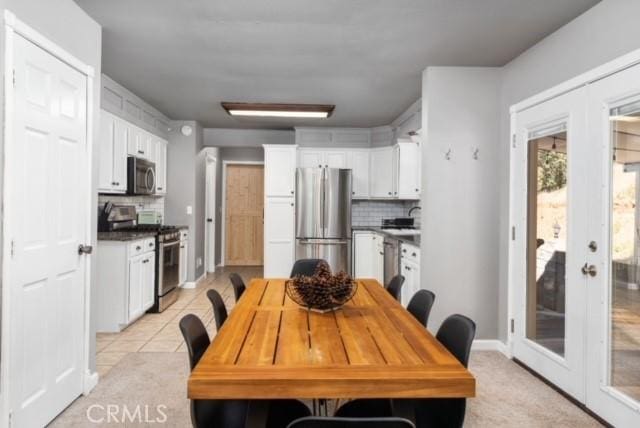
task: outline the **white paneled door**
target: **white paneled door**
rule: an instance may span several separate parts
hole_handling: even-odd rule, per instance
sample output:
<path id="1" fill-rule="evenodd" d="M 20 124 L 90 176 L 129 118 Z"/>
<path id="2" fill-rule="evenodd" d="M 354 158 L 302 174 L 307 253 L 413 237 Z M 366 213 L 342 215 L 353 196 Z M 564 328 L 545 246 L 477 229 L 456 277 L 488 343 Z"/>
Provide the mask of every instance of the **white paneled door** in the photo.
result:
<path id="1" fill-rule="evenodd" d="M 90 176 L 87 170 L 87 77 L 65 63 L 20 36 L 15 35 L 14 53 L 15 85 L 13 104 L 15 117 L 11 141 L 7 141 L 9 154 L 7 214 L 12 225 L 6 237 L 13 244 L 9 262 L 10 320 L 8 357 L 10 362 L 9 379 L 9 403 L 13 427 L 43 427 L 83 392 L 85 285 L 83 256 L 79 254 L 79 246 L 84 243 L 86 227 L 86 187 Z"/>

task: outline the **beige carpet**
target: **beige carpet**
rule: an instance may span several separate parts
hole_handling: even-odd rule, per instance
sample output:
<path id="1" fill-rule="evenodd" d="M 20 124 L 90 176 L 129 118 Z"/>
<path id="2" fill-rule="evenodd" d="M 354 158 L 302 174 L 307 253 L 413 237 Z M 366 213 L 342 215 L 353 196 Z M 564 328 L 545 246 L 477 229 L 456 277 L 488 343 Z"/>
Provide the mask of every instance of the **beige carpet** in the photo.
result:
<path id="1" fill-rule="evenodd" d="M 108 426 L 132 427 L 147 426 L 189 428 L 190 424 L 188 401 L 186 397 L 186 381 L 188 374 L 187 357 L 185 353 L 132 353 L 124 357 L 105 377 L 88 397 L 79 398 L 61 415 L 50 426 L 62 428 Z M 601 425 L 552 389 L 520 367 L 500 354 L 493 352 L 473 352 L 471 360 L 471 370 L 477 378 L 477 397 L 469 400 L 465 427 L 597 427 Z M 125 405 L 135 420 L 145 420 L 145 409 L 150 421 L 166 419 L 165 423 L 121 423 Z M 107 420 L 108 405 L 117 406 L 113 408 L 111 423 Z M 87 416 L 95 420 L 105 419 L 100 423 L 92 423 Z M 167 406 L 160 412 L 156 409 L 158 405 Z M 138 407 L 140 411 L 139 416 L 134 413 Z"/>

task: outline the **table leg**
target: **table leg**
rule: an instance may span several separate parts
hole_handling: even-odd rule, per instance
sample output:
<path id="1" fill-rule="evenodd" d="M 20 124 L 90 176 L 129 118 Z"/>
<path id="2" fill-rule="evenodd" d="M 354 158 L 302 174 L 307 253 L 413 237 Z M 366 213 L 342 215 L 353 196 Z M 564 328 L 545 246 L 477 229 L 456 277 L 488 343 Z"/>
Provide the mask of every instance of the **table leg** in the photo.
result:
<path id="1" fill-rule="evenodd" d="M 247 413 L 247 418 L 245 426 L 247 428 L 265 428 L 269 409 L 269 400 L 250 400 Z"/>

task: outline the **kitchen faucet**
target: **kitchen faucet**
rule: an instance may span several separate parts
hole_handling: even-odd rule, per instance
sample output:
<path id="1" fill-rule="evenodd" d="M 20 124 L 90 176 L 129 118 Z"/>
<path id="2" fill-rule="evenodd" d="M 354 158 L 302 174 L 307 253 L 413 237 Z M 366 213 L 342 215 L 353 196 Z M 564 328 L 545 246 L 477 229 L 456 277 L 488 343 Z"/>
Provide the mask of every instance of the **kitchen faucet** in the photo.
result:
<path id="1" fill-rule="evenodd" d="M 408 217 L 411 217 L 412 212 L 417 209 L 421 210 L 421 207 L 419 206 L 415 206 L 411 208 L 408 212 Z"/>

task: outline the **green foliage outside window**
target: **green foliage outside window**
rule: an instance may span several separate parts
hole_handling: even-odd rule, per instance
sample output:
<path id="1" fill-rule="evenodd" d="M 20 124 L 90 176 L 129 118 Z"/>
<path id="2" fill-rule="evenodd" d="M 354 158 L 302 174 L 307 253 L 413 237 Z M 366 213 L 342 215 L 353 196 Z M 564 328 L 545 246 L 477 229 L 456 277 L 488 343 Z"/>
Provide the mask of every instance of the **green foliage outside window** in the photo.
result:
<path id="1" fill-rule="evenodd" d="M 538 187 L 539 191 L 544 191 L 548 192 L 560 189 L 566 185 L 567 179 L 566 173 L 567 171 L 566 162 L 567 164 L 566 154 L 560 152 L 545 150 L 538 150 Z"/>

